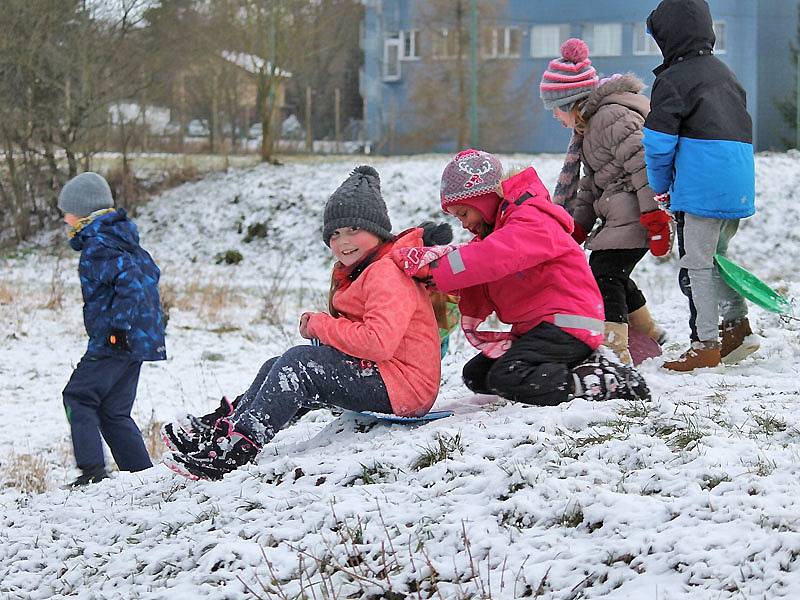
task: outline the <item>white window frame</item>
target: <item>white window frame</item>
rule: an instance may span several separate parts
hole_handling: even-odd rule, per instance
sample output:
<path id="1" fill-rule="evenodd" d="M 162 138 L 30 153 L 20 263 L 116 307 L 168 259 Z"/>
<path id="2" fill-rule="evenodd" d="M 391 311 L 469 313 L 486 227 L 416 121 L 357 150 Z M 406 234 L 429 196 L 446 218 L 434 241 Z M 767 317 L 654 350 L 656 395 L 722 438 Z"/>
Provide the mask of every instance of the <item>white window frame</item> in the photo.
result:
<path id="1" fill-rule="evenodd" d="M 728 52 L 727 31 L 727 21 L 721 20 L 712 22 L 716 38 L 716 42 L 714 46 L 714 54 L 724 54 Z"/>
<path id="2" fill-rule="evenodd" d="M 520 28 L 516 26 L 499 26 L 485 29 L 481 38 L 481 51 L 484 58 L 490 58 L 508 59 L 521 57 L 522 32 Z M 512 51 L 512 35 L 515 31 L 517 35 L 517 47 L 516 51 Z M 491 47 L 486 49 L 485 39 L 487 33 L 491 39 L 490 43 Z"/>
<path id="3" fill-rule="evenodd" d="M 637 56 L 660 56 L 661 52 L 659 47 L 652 35 L 647 32 L 647 26 L 643 23 L 635 23 L 633 28 L 632 45 L 632 53 Z"/>
<path id="4" fill-rule="evenodd" d="M 587 41 L 591 57 L 600 56 L 621 56 L 623 53 L 622 48 L 623 26 L 621 22 L 606 22 L 604 23 L 587 23 L 583 25 L 583 39 Z M 614 44 L 615 48 L 605 48 L 598 45 L 596 31 L 600 28 L 608 28 L 609 32 L 613 29 L 616 34 L 613 40 L 609 37 L 608 39 Z"/>
<path id="5" fill-rule="evenodd" d="M 384 39 L 384 47 L 382 67 L 382 78 L 384 82 L 395 82 L 400 80 L 402 76 L 401 65 L 402 45 L 402 41 L 399 34 L 389 34 Z M 394 52 L 394 59 L 390 56 Z"/>
<path id="6" fill-rule="evenodd" d="M 419 30 L 413 29 L 408 30 L 403 30 L 399 32 L 399 37 L 401 41 L 401 53 L 400 60 L 408 61 L 420 59 L 419 46 L 419 38 L 420 40 Z"/>
<path id="7" fill-rule="evenodd" d="M 570 24 L 542 24 L 532 26 L 530 32 L 530 56 L 533 58 L 554 58 L 560 55 L 560 45 L 569 37 L 570 29 Z M 551 35 L 556 32 L 556 43 L 554 47 L 537 48 L 538 40 L 546 35 Z"/>
<path id="8" fill-rule="evenodd" d="M 440 28 L 432 31 L 431 51 L 433 60 L 448 60 L 458 58 L 458 30 L 444 28 Z M 443 54 L 440 50 L 444 50 Z"/>

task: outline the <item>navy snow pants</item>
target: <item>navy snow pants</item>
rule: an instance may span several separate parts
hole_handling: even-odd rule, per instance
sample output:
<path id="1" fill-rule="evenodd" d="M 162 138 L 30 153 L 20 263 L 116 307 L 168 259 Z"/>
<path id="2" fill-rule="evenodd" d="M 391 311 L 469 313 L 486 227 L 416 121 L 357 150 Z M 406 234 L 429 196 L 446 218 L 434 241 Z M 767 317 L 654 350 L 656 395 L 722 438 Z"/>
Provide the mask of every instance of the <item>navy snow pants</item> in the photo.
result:
<path id="1" fill-rule="evenodd" d="M 91 469 L 105 464 L 101 435 L 108 445 L 119 469 L 123 471 L 139 471 L 152 467 L 140 430 L 130 415 L 135 398 L 142 361 L 123 357 L 84 356 L 79 362 L 63 392 L 63 401 L 70 427 L 77 466 L 83 470 Z"/>

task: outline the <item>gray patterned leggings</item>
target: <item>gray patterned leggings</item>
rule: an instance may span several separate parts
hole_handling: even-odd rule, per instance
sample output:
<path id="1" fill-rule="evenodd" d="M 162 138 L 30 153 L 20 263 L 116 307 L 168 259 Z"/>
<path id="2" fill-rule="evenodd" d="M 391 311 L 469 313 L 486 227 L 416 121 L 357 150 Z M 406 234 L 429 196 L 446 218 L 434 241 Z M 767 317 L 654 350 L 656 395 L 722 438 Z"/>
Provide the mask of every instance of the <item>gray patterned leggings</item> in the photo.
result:
<path id="1" fill-rule="evenodd" d="M 301 407 L 318 408 L 338 407 L 343 409 L 359 411 L 367 410 L 384 413 L 393 413 L 384 382 L 374 362 L 348 355 L 330 346 L 303 346 L 290 347 L 283 355 L 269 359 L 265 362 L 254 380 L 237 405 L 232 420 L 237 430 L 262 446 L 271 440 L 277 432 L 291 420 Z"/>

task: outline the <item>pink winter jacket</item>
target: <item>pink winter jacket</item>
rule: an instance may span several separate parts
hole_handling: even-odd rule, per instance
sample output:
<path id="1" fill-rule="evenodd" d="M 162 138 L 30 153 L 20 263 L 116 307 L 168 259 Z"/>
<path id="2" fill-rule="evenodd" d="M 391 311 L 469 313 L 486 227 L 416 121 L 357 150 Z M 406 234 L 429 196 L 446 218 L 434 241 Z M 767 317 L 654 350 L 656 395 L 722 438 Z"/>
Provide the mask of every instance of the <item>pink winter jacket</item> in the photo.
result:
<path id="1" fill-rule="evenodd" d="M 553 323 L 594 349 L 602 343 L 604 310 L 602 298 L 583 251 L 571 237 L 574 225 L 573 220 L 563 208 L 552 203 L 546 189 L 533 168 L 528 168 L 502 182 L 502 201 L 499 206 L 493 231 L 483 239 L 476 239 L 441 259 L 430 271 L 436 288 L 444 293 L 458 290 L 461 298 L 459 305 L 463 317 L 482 320 L 495 311 L 500 321 L 512 325 L 510 339 L 515 339 L 542 322 Z"/>
<path id="2" fill-rule="evenodd" d="M 308 323 L 308 332 L 322 342 L 352 356 L 375 362 L 385 384 L 393 411 L 398 416 L 421 416 L 429 411 L 435 400 L 439 390 L 441 363 L 438 327 L 428 293 L 422 284 L 406 276 L 387 255 L 371 264 L 348 288 L 334 293 L 333 306 L 341 315 L 336 318 L 326 313 L 312 313 Z M 421 246 L 421 229 L 415 229 L 395 242 L 394 247 Z"/>

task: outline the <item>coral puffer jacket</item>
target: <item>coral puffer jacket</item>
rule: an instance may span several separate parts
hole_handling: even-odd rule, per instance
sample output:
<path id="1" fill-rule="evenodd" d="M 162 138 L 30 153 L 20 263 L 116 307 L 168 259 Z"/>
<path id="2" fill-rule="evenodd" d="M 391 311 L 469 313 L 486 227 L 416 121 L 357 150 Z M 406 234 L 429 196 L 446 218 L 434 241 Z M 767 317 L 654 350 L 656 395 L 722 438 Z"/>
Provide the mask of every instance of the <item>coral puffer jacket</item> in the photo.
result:
<path id="1" fill-rule="evenodd" d="M 461 298 L 459 305 L 463 317 L 483 320 L 494 311 L 501 322 L 513 325 L 509 337 L 512 341 L 542 322 L 553 323 L 594 349 L 602 343 L 604 310 L 602 298 L 583 251 L 571 237 L 574 225 L 573 220 L 563 208 L 552 203 L 546 189 L 533 168 L 528 168 L 502 182 L 502 200 L 499 204 L 493 231 L 483 239 L 476 239 L 441 259 L 430 271 L 436 288 L 444 292 L 459 291 Z"/>
<path id="2" fill-rule="evenodd" d="M 421 416 L 429 411 L 437 396 L 440 382 L 441 369 L 439 332 L 429 295 L 422 283 L 409 279 L 387 254 L 369 266 L 346 289 L 335 292 L 332 301 L 333 307 L 341 314 L 338 318 L 325 313 L 314 313 L 308 321 L 308 332 L 322 342 L 352 356 L 375 362 L 385 384 L 394 413 L 401 416 Z M 395 240 L 394 248 L 422 246 L 422 229 L 413 229 Z"/>

